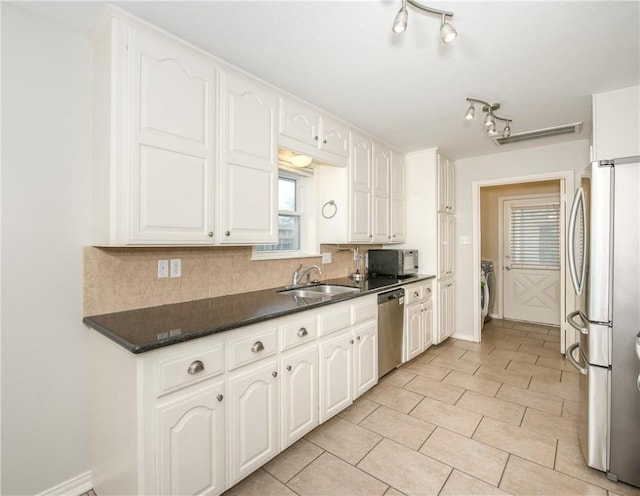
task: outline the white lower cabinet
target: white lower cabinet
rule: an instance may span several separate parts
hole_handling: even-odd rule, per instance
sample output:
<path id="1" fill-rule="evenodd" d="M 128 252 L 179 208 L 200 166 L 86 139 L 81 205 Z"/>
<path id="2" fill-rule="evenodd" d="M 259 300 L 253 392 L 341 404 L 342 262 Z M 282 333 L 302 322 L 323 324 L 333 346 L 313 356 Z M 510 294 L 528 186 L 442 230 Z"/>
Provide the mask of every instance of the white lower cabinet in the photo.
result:
<path id="1" fill-rule="evenodd" d="M 92 396 L 92 483 L 98 494 L 181 495 L 218 495 L 257 469 L 317 426 L 350 405 L 355 399 L 377 383 L 377 295 L 368 295 L 356 299 L 267 321 L 231 331 L 135 355 L 96 332 L 91 332 Z"/>
<path id="2" fill-rule="evenodd" d="M 432 283 L 430 281 L 426 283 L 409 285 L 405 287 L 405 298 L 406 304 L 404 317 L 405 321 L 403 355 L 403 362 L 409 361 L 417 356 L 433 344 L 433 316 Z"/>
<path id="3" fill-rule="evenodd" d="M 353 365 L 354 379 L 353 388 L 354 400 L 360 396 L 365 392 L 377 384 L 378 379 L 377 346 L 377 319 L 367 323 L 359 325 L 353 329 L 353 335 L 355 338 L 353 345 Z"/>
<path id="4" fill-rule="evenodd" d="M 229 485 L 234 484 L 258 468 L 280 451 L 279 434 L 279 394 L 278 365 L 276 360 L 265 363 L 260 362 L 236 373 L 227 378 L 228 416 L 228 461 Z"/>
<path id="5" fill-rule="evenodd" d="M 434 344 L 438 344 L 452 335 L 455 331 L 455 317 L 454 313 L 455 297 L 455 290 L 454 279 L 450 278 L 438 282 L 438 331 L 437 336 L 434 336 Z"/>
<path id="6" fill-rule="evenodd" d="M 317 426 L 319 422 L 318 411 L 318 345 L 314 343 L 297 350 L 287 353 L 281 360 L 281 415 L 282 449 L 286 448 Z"/>
<path id="7" fill-rule="evenodd" d="M 319 419 L 321 423 L 327 420 L 348 406 L 352 403 L 353 389 L 352 375 L 353 371 L 353 335 L 351 329 L 347 329 L 322 340 L 319 345 L 320 363 L 319 361 L 320 386 Z"/>
<path id="8" fill-rule="evenodd" d="M 156 416 L 158 439 L 157 474 L 157 494 L 162 495 L 207 494 L 217 494 L 223 491 L 225 487 L 224 471 L 225 449 L 224 437 L 225 427 L 224 381 L 217 381 L 212 384 L 187 394 L 180 394 L 168 401 L 160 404 L 156 407 Z"/>

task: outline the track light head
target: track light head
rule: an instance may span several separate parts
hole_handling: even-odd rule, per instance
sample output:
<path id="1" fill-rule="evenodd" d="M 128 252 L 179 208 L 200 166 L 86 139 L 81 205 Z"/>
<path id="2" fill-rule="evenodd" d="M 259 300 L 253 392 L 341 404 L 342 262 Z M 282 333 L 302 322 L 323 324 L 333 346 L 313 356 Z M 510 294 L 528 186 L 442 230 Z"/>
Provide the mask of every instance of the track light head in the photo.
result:
<path id="1" fill-rule="evenodd" d="M 467 120 L 471 120 L 474 118 L 475 114 L 475 108 L 473 103 L 471 103 L 465 115 L 465 119 Z"/>
<path id="2" fill-rule="evenodd" d="M 457 32 L 453 26 L 448 22 L 447 23 L 445 13 L 442 16 L 441 28 L 440 32 L 443 43 L 447 44 L 455 40 L 457 36 Z"/>
<path id="3" fill-rule="evenodd" d="M 487 126 L 494 126 L 495 129 L 495 120 L 493 115 L 490 111 L 489 113 L 487 113 L 484 121 L 484 125 Z"/>
<path id="4" fill-rule="evenodd" d="M 502 135 L 503 138 L 507 138 L 510 137 L 511 133 L 510 123 L 508 121 L 503 130 Z"/>
<path id="5" fill-rule="evenodd" d="M 408 19 L 408 13 L 406 7 L 406 0 L 403 0 L 402 6 L 396 15 L 392 28 L 393 33 L 401 33 L 405 31 L 407 27 Z"/>

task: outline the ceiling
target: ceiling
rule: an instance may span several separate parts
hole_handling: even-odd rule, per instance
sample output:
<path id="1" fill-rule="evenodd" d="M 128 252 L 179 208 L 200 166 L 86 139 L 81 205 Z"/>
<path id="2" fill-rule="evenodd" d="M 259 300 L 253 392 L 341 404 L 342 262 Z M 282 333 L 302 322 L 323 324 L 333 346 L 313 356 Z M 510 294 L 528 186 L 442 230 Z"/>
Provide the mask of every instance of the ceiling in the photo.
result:
<path id="1" fill-rule="evenodd" d="M 450 46 L 439 42 L 440 19 L 410 7 L 407 32 L 398 35 L 390 30 L 401 0 L 323 1 L 287 1 L 113 2 L 118 6 L 291 93 L 302 98 L 408 152 L 438 146 L 454 159 L 552 143 L 561 140 L 589 138 L 591 127 L 591 94 L 640 84 L 640 1 L 575 1 L 421 2 L 429 6 L 454 12 L 452 22 L 459 36 Z M 580 135 L 551 138 L 497 148 L 485 135 L 479 108 L 474 121 L 465 121 L 466 96 L 502 103 L 498 115 L 513 119 L 511 132 L 515 133 L 583 121 L 586 126 Z M 15 5 L 41 13 L 86 34 L 90 31 L 106 4 L 98 2 L 20 2 Z"/>

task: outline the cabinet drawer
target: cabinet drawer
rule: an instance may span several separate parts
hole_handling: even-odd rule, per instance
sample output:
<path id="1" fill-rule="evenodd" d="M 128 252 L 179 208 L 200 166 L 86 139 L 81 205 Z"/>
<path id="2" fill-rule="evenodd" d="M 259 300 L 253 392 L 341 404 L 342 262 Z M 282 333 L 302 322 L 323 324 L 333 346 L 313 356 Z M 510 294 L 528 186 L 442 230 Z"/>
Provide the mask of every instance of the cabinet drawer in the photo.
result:
<path id="1" fill-rule="evenodd" d="M 323 336 L 349 326 L 351 323 L 351 307 L 350 303 L 345 305 L 334 305 L 339 308 L 334 308 L 330 311 L 324 312 L 318 316 L 318 325 L 319 335 Z"/>
<path id="2" fill-rule="evenodd" d="M 184 387 L 221 374 L 224 372 L 224 367 L 223 344 L 220 343 L 206 350 L 202 350 L 194 351 L 188 354 L 177 357 L 168 358 L 157 363 L 157 396 L 159 397 Z"/>
<path id="3" fill-rule="evenodd" d="M 354 324 L 365 321 L 370 319 L 377 318 L 378 307 L 377 302 L 377 296 L 370 297 L 359 298 L 357 303 L 353 304 L 352 309 L 352 323 Z"/>
<path id="4" fill-rule="evenodd" d="M 409 305 L 413 303 L 421 301 L 423 299 L 424 287 L 420 285 L 409 286 L 405 287 L 405 305 Z"/>
<path id="5" fill-rule="evenodd" d="M 305 319 L 289 324 L 282 326 L 282 343 L 281 348 L 283 351 L 305 343 L 314 340 L 317 336 L 317 322 L 315 316 L 310 316 Z"/>
<path id="6" fill-rule="evenodd" d="M 427 285 L 422 286 L 423 292 L 423 299 L 424 301 L 428 301 L 432 300 L 433 291 L 432 289 L 432 285 L 433 284 L 429 283 Z"/>
<path id="7" fill-rule="evenodd" d="M 272 355 L 276 353 L 278 344 L 277 335 L 277 328 L 260 329 L 229 340 L 227 344 L 228 362 L 228 371 Z"/>

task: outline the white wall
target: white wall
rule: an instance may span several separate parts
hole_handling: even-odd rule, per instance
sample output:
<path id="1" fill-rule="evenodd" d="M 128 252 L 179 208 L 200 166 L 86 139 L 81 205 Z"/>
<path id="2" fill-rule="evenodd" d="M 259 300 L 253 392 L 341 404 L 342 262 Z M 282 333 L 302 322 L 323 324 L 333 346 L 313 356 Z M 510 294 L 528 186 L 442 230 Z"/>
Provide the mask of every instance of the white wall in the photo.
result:
<path id="1" fill-rule="evenodd" d="M 462 159 L 456 161 L 456 275 L 456 336 L 465 335 L 473 340 L 473 324 L 476 319 L 473 288 L 474 274 L 473 245 L 479 241 L 474 238 L 473 225 L 473 207 L 472 193 L 473 183 L 510 178 L 551 174 L 563 171 L 573 170 L 576 178 L 589 164 L 589 143 L 586 139 L 566 143 Z M 460 239 L 468 238 L 470 243 L 461 244 Z M 571 202 L 572 192 L 567 200 Z"/>
<path id="2" fill-rule="evenodd" d="M 17 6 L 4 3 L 2 14 L 2 298 L 2 372 L 2 494 L 35 494 L 49 489 L 89 470 L 87 357 L 88 353 L 88 332 L 81 322 L 82 288 L 82 248 L 89 240 L 90 88 L 90 45 L 86 38 L 27 12 Z"/>

